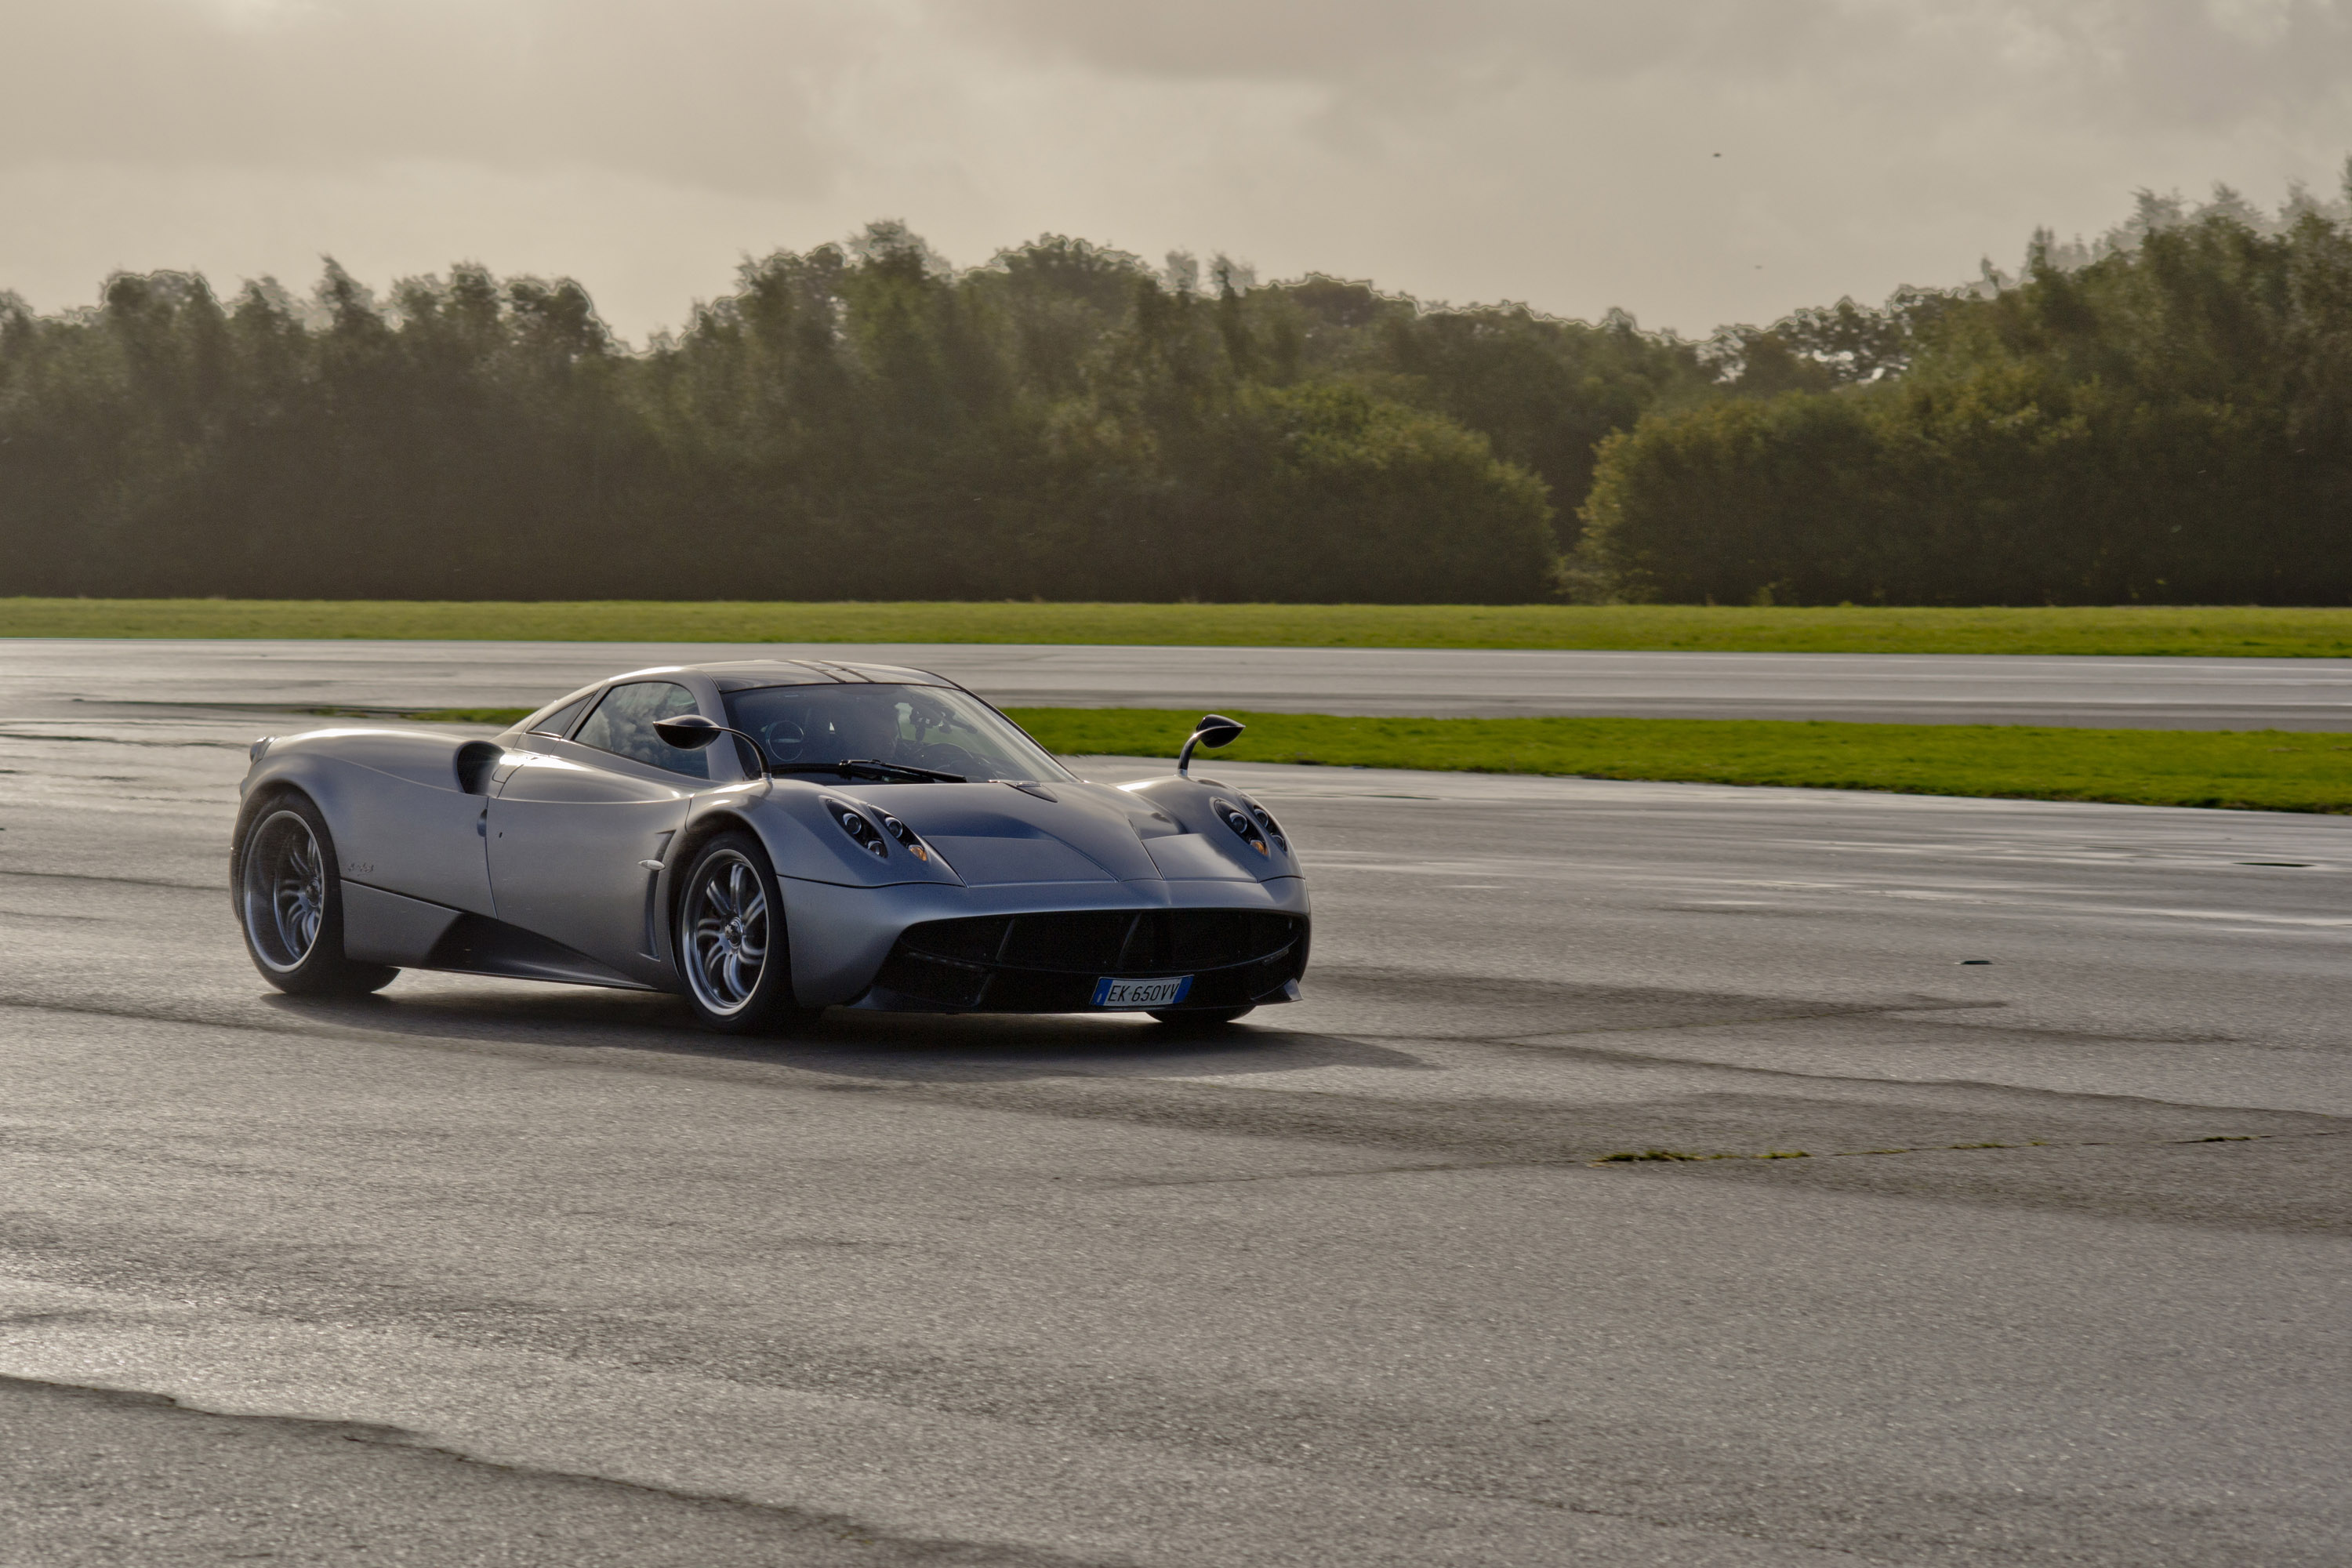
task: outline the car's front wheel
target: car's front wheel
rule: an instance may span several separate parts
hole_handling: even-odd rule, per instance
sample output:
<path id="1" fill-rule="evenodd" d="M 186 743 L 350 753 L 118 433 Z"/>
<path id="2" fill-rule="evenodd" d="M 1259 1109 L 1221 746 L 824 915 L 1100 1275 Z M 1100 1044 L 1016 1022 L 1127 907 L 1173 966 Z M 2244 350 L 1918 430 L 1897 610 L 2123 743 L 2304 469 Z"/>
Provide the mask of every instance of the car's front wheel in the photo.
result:
<path id="1" fill-rule="evenodd" d="M 331 836 L 322 815 L 307 796 L 288 793 L 257 810 L 236 843 L 234 868 L 240 924 L 248 953 L 263 978 L 281 991 L 299 995 L 360 995 L 381 989 L 399 973 L 395 967 L 351 962 L 343 950 L 343 900 Z"/>
<path id="2" fill-rule="evenodd" d="M 782 1028 L 814 1015 L 794 1005 L 781 892 L 763 847 L 748 833 L 730 832 L 716 837 L 699 849 L 688 868 L 677 904 L 675 949 L 690 1005 L 703 1026 L 724 1033 L 749 1034 Z"/>

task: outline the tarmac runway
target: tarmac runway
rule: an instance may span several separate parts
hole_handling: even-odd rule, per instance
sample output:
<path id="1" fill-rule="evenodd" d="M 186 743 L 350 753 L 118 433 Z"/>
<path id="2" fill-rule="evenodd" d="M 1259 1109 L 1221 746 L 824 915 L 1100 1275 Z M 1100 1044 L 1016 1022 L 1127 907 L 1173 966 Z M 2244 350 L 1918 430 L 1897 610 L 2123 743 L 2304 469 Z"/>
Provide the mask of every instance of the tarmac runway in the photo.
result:
<path id="1" fill-rule="evenodd" d="M 12 657 L 0 728 L 0 1564 L 678 1564 L 1433 1565 L 2340 1564 L 2352 1532 L 2345 1285 L 2352 1185 L 2352 822 L 2316 816 L 1216 764 L 1279 810 L 1316 878 L 1317 947 L 1302 1005 L 1259 1012 L 1226 1038 L 1171 1038 L 1139 1019 L 832 1016 L 811 1037 L 746 1045 L 697 1034 L 668 998 L 412 973 L 365 1004 L 296 1003 L 264 989 L 239 951 L 224 889 L 226 839 L 252 718 L 152 702 L 283 700 L 293 681 L 67 669 L 58 689 L 118 707 L 44 708 Z M 449 686 L 396 687 L 375 667 L 388 704 L 440 704 Z M 1165 765 L 1101 759 L 1096 777 Z"/>
<path id="2" fill-rule="evenodd" d="M 58 715 L 215 702 L 232 689 L 247 702 L 306 706 L 530 706 L 620 669 L 719 658 L 807 657 L 907 665 L 944 673 L 1006 706 L 1126 706 L 1435 716 L 1565 714 L 2324 731 L 2352 730 L 2352 660 L 2165 658 L 920 644 L 761 645 L 350 641 L 346 642 L 11 639 L 0 645 L 0 712 Z"/>

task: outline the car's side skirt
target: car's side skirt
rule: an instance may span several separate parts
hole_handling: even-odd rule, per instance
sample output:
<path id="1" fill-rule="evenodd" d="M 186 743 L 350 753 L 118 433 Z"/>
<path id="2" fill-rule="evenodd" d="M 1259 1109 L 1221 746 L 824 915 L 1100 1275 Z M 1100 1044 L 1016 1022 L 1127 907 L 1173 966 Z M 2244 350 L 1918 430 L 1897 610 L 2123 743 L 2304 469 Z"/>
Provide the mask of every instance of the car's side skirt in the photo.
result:
<path id="1" fill-rule="evenodd" d="M 635 990 L 655 989 L 563 944 L 501 921 L 400 895 L 346 879 L 342 883 L 346 951 L 354 960 L 396 966 Z"/>

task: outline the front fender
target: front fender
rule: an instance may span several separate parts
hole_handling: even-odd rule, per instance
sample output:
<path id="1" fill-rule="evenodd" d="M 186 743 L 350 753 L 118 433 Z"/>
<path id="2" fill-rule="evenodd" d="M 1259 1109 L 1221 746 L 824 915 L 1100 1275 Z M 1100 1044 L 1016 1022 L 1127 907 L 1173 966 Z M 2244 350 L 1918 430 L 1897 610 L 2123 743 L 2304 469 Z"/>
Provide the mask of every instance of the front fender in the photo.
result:
<path id="1" fill-rule="evenodd" d="M 1245 875 L 1263 880 L 1299 877 L 1303 872 L 1286 832 L 1262 805 L 1238 788 L 1213 781 L 1170 774 L 1118 786 L 1119 791 L 1172 817 L 1183 832 L 1174 843 L 1156 838 L 1146 841 L 1168 876 Z M 1254 837 L 1244 838 L 1221 818 L 1214 804 L 1221 799 L 1243 809 L 1258 830 Z"/>
<path id="2" fill-rule="evenodd" d="M 698 797 L 686 837 L 698 845 L 709 831 L 698 826 L 724 818 L 739 822 L 758 836 L 778 877 L 862 889 L 908 884 L 956 886 L 960 882 L 948 862 L 933 852 L 917 853 L 897 841 L 887 845 L 888 853 L 878 858 L 850 837 L 828 814 L 827 801 L 845 802 L 877 823 L 886 812 L 847 788 L 838 789 L 780 780 L 772 788 L 756 782 L 722 787 Z"/>

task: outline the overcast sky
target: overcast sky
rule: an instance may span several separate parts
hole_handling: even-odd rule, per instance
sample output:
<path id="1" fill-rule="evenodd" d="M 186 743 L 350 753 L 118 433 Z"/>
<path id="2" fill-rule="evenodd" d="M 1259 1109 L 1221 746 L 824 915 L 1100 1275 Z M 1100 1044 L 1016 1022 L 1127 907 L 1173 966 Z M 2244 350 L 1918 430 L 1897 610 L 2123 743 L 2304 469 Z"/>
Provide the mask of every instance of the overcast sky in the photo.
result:
<path id="1" fill-rule="evenodd" d="M 1231 253 L 1269 279 L 1318 269 L 1454 302 L 1512 299 L 1582 318 L 1615 306 L 1694 334 L 1810 303 L 1969 279 L 1984 253 L 2012 268 L 2035 224 L 2093 235 L 2126 214 L 2132 188 L 2236 184 L 2267 206 L 2298 178 L 2332 195 L 2352 141 L 2352 0 L 0 0 L 0 281 L 45 310 L 91 300 L 110 268 L 199 268 L 223 287 L 264 272 L 307 289 L 326 252 L 374 285 L 459 260 L 582 279 L 614 326 L 635 339 L 726 287 L 744 255 L 814 247 L 879 216 L 901 217 L 958 265 L 1048 230 L 1160 257 L 1172 247 Z"/>

